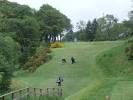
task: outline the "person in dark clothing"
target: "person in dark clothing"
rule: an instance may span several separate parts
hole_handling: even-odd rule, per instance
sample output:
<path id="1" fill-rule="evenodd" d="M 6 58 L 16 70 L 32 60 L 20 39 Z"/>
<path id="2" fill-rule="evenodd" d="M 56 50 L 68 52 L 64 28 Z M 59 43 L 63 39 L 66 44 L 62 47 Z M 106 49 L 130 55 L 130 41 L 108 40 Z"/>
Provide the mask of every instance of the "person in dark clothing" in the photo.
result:
<path id="1" fill-rule="evenodd" d="M 66 63 L 66 59 L 64 57 L 62 60 L 62 63 Z"/>
<path id="2" fill-rule="evenodd" d="M 59 85 L 57 86 L 61 86 L 62 81 L 63 83 L 63 78 L 61 77 L 59 77 L 56 83 Z"/>
<path id="3" fill-rule="evenodd" d="M 59 85 L 57 86 L 61 86 L 61 81 L 59 79 L 56 83 Z"/>
<path id="4" fill-rule="evenodd" d="M 71 62 L 72 64 L 76 63 L 75 58 L 73 57 L 71 57 Z"/>

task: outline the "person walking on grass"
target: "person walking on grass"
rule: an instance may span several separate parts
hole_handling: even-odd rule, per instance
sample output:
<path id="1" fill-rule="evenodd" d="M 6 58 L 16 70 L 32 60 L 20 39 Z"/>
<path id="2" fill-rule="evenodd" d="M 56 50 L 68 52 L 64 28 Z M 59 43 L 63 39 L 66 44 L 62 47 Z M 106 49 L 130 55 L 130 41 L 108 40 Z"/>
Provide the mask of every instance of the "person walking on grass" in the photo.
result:
<path id="1" fill-rule="evenodd" d="M 57 83 L 58 86 L 62 86 L 61 85 L 63 81 L 63 77 L 59 76 L 59 77 L 56 83 Z"/>
<path id="2" fill-rule="evenodd" d="M 76 63 L 75 58 L 73 57 L 71 57 L 71 62 L 72 64 Z"/>

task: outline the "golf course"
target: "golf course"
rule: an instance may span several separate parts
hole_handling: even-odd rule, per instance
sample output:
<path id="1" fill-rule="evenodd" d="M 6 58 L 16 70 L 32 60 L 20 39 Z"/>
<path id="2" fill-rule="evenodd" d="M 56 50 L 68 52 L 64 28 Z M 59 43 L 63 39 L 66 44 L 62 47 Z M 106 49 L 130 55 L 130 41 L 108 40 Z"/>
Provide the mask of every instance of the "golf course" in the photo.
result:
<path id="1" fill-rule="evenodd" d="M 78 0 L 80 1 L 74 0 L 0 0 L 0 100 L 133 100 L 133 10 L 132 6 L 133 0 L 110 0 Z"/>
<path id="2" fill-rule="evenodd" d="M 133 62 L 126 60 L 126 56 L 124 55 L 125 41 L 107 41 L 103 42 L 89 42 L 65 43 L 63 48 L 60 48 L 52 49 L 52 54 L 51 52 L 52 59 L 48 62 L 40 66 L 34 73 L 18 72 L 13 80 L 23 87 L 31 87 L 42 88 L 53 87 L 57 87 L 56 81 L 57 81 L 58 76 L 63 76 L 64 80 L 62 85 L 61 87 L 63 90 L 63 100 L 104 100 L 106 96 L 109 96 L 111 100 L 132 100 L 133 96 L 132 97 L 133 89 L 133 82 L 132 75 L 133 67 L 132 69 Z M 76 62 L 75 64 L 71 64 L 70 60 L 71 56 L 75 57 Z M 65 58 L 67 61 L 67 63 L 62 64 L 61 61 L 62 58 Z"/>

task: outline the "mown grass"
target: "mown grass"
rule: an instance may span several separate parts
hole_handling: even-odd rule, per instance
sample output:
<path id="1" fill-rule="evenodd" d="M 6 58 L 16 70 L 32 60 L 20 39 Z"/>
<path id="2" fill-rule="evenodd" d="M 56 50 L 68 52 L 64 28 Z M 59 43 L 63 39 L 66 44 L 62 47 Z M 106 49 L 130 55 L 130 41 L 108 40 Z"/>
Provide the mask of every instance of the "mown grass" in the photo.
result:
<path id="1" fill-rule="evenodd" d="M 129 73 L 129 67 L 131 71 L 132 62 L 129 62 L 124 54 L 124 47 L 123 42 L 119 41 L 112 42 L 108 41 L 106 42 L 97 42 L 87 43 L 83 42 L 77 43 L 66 43 L 64 48 L 54 49 L 52 51 L 52 60 L 45 64 L 39 67 L 35 73 L 23 73 L 17 74 L 15 78 L 14 79 L 18 81 L 24 87 L 30 86 L 31 87 L 45 88 L 50 87 L 57 87 L 56 82 L 58 76 L 62 75 L 64 78 L 63 87 L 62 85 L 63 91 L 63 98 L 65 98 L 65 100 L 103 100 L 106 95 L 108 95 L 112 98 L 114 98 L 110 100 L 117 100 L 118 96 L 119 95 L 115 96 L 117 92 L 120 93 L 119 96 L 123 94 L 122 93 L 119 89 L 116 89 L 120 87 L 118 86 L 124 86 L 123 84 L 123 80 L 126 88 L 126 82 L 128 88 L 128 85 L 132 87 L 131 82 L 132 84 L 132 73 L 133 72 Z M 72 57 L 73 55 L 76 59 L 77 64 L 71 64 L 70 61 L 70 57 Z M 66 58 L 67 59 L 67 63 L 65 64 L 61 64 L 60 62 L 62 58 Z M 127 92 L 133 92 L 131 89 Z M 129 99 L 120 99 L 123 100 L 131 100 Z M 129 96 L 124 96 L 127 97 Z"/>
<path id="2" fill-rule="evenodd" d="M 62 97 L 50 96 L 44 96 L 36 97 L 32 96 L 34 97 L 30 97 L 25 100 L 63 100 L 63 98 Z"/>
<path id="3" fill-rule="evenodd" d="M 115 81 L 109 80 L 97 80 L 92 82 L 88 85 L 88 86 L 74 95 L 71 96 L 65 99 L 66 100 L 105 100 L 105 96 L 110 96 L 111 93 L 113 88 L 116 83 Z"/>
<path id="4" fill-rule="evenodd" d="M 102 79 L 94 81 L 95 82 L 91 81 L 85 88 L 71 96 L 65 99 L 66 100 L 105 100 L 105 97 L 108 96 L 109 96 L 111 100 L 132 100 L 133 98 L 132 94 L 133 92 L 133 75 L 132 77 L 133 71 L 132 73 L 133 65 L 133 61 L 129 61 L 124 52 L 124 50 L 127 44 L 123 43 L 122 44 L 116 47 L 114 47 L 108 50 L 104 51 L 97 56 L 96 57 L 95 61 L 97 62 L 97 67 L 100 68 L 104 75 L 103 76 L 103 81 Z M 93 73 L 96 74 L 98 73 Z"/>

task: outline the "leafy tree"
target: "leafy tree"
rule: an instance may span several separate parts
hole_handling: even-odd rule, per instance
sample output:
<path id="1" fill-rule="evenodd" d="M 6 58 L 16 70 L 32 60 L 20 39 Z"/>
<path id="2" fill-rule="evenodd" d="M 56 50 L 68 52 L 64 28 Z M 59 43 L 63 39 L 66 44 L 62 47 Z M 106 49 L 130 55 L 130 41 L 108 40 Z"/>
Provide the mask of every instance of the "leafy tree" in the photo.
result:
<path id="1" fill-rule="evenodd" d="M 40 28 L 38 23 L 35 18 L 31 17 L 25 17 L 24 19 L 20 19 L 14 18 L 3 19 L 1 20 L 2 22 L 0 25 L 0 26 L 4 26 L 5 27 L 0 27 L 0 31 L 7 34 L 8 32 L 8 35 L 12 37 L 19 43 L 21 47 L 22 57 L 21 57 L 22 59 L 20 60 L 22 64 L 26 62 L 27 58 L 35 53 L 36 47 L 39 43 L 40 39 L 40 34 L 39 30 Z"/>
<path id="2" fill-rule="evenodd" d="M 93 38 L 94 36 L 93 41 L 95 39 L 97 30 L 98 22 L 97 24 L 97 19 L 94 19 L 92 23 L 92 28 Z"/>
<path id="3" fill-rule="evenodd" d="M 7 91 L 10 87 L 11 79 L 13 71 L 16 69 L 16 65 L 18 65 L 18 59 L 20 54 L 19 49 L 19 45 L 10 37 L 6 36 L 2 36 L 2 33 L 0 36 L 0 48 L 1 46 L 0 53 L 0 73 L 1 77 L 0 88 L 0 92 L 2 92 Z"/>
<path id="4" fill-rule="evenodd" d="M 87 41 L 88 40 L 93 40 L 94 38 L 94 36 L 92 32 L 92 26 L 91 21 L 88 21 L 86 28 Z"/>
<path id="5" fill-rule="evenodd" d="M 36 19 L 35 12 L 36 14 L 35 10 L 32 9 L 26 5 L 22 5 L 12 2 L 10 2 L 6 0 L 1 0 L 0 3 L 0 48 L 1 46 L 0 53 L 0 92 L 7 91 L 10 87 L 11 79 L 13 71 L 17 70 L 15 69 L 21 66 L 18 65 L 20 64 L 19 59 L 21 62 L 21 64 L 24 64 L 30 56 L 34 55 L 36 48 L 39 44 L 41 35 L 40 28 L 40 24 Z M 58 28 L 56 24 L 53 28 L 52 26 L 52 30 L 56 31 L 60 30 L 59 27 Z M 62 23 L 66 22 L 65 15 L 60 16 L 65 19 L 60 19 L 63 20 Z M 67 26 L 69 23 L 69 22 L 64 24 Z M 59 22 L 58 20 L 57 24 Z M 63 23 L 62 26 L 64 25 Z"/>
<path id="6" fill-rule="evenodd" d="M 74 33 L 75 38 L 77 38 L 77 40 L 83 41 L 87 41 L 87 36 L 85 32 L 78 31 Z"/>
<path id="7" fill-rule="evenodd" d="M 129 34 L 129 36 L 133 36 L 133 11 L 130 11 L 129 14 L 129 20 L 128 21 L 124 21 L 124 25 L 128 28 Z"/>
<path id="8" fill-rule="evenodd" d="M 98 19 L 97 22 L 98 24 L 96 36 L 96 40 L 107 40 L 105 38 L 106 36 L 104 27 L 105 27 L 106 22 L 104 17 L 102 17 Z"/>
<path id="9" fill-rule="evenodd" d="M 111 36 L 112 40 L 123 39 L 127 37 L 128 35 L 128 30 L 123 23 L 119 23 L 115 24 L 115 26 L 111 29 L 112 33 Z"/>
<path id="10" fill-rule="evenodd" d="M 19 18 L 22 19 L 26 17 L 27 16 L 28 16 L 32 17 L 34 13 L 32 9 L 26 5 L 19 5 L 17 4 L 12 6 L 14 15 L 13 17 L 15 18 Z"/>
<path id="11" fill-rule="evenodd" d="M 117 18 L 116 18 L 112 15 L 106 15 L 105 18 L 106 22 L 106 26 L 105 29 L 106 27 L 107 37 L 108 35 L 107 39 L 111 40 L 111 31 L 112 33 L 111 29 L 115 26 L 116 23 L 117 25 L 117 20 L 118 22 Z"/>
<path id="12" fill-rule="evenodd" d="M 41 31 L 41 38 L 42 36 L 41 40 L 45 40 L 47 42 L 54 41 L 52 42 L 56 41 L 56 39 L 59 35 L 61 38 L 61 33 L 66 30 L 69 29 L 70 25 L 71 27 L 70 21 L 67 17 L 57 10 L 51 6 L 49 5 L 43 5 L 37 13 L 37 17 L 40 23 Z"/>
<path id="13" fill-rule="evenodd" d="M 96 39 L 99 40 L 112 40 L 112 31 L 114 31 L 114 29 L 117 24 L 118 19 L 116 18 L 112 15 L 107 15 L 105 16 L 104 16 L 98 19 L 97 21 L 98 25 L 97 26 L 97 30 Z"/>
<path id="14" fill-rule="evenodd" d="M 10 2 L 6 0 L 1 0 L 0 3 L 0 17 L 5 18 L 24 18 L 26 16 L 33 16 L 33 10 L 29 7 L 26 5 L 20 5 L 14 2 Z"/>
<path id="15" fill-rule="evenodd" d="M 71 30 L 66 34 L 65 35 L 63 39 L 65 41 L 74 41 L 74 34 L 73 30 Z"/>
<path id="16" fill-rule="evenodd" d="M 129 20 L 128 21 L 124 21 L 124 25 L 128 28 L 129 34 L 129 36 L 133 36 L 133 11 L 130 11 L 129 14 Z M 129 46 L 125 48 L 125 52 L 128 57 L 128 60 L 133 60 L 133 42 L 132 38 L 129 38 L 128 45 Z"/>
<path id="17" fill-rule="evenodd" d="M 33 55 L 35 52 L 37 45 L 39 44 L 40 38 L 39 25 L 35 19 L 30 17 L 26 17 L 25 19 L 21 20 L 22 21 L 16 24 L 18 24 L 16 34 L 16 40 L 20 43 L 21 47 L 21 50 L 23 54 L 22 57 L 21 61 L 23 62 L 21 63 L 25 63 L 26 62 L 28 57 Z"/>
<path id="18" fill-rule="evenodd" d="M 88 21 L 86 28 L 87 40 L 92 41 L 95 39 L 96 32 L 97 28 L 97 20 L 95 18 L 91 24 L 91 21 Z"/>
<path id="19" fill-rule="evenodd" d="M 83 32 L 85 31 L 86 26 L 86 22 L 82 20 L 80 20 L 77 24 L 77 26 L 76 26 L 78 30 L 78 31 Z"/>
<path id="20" fill-rule="evenodd" d="M 76 25 L 78 31 L 74 33 L 75 37 L 79 40 L 83 41 L 87 41 L 87 36 L 85 30 L 86 26 L 86 22 L 82 20 L 81 20 L 77 23 L 77 27 Z"/>

